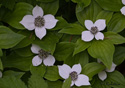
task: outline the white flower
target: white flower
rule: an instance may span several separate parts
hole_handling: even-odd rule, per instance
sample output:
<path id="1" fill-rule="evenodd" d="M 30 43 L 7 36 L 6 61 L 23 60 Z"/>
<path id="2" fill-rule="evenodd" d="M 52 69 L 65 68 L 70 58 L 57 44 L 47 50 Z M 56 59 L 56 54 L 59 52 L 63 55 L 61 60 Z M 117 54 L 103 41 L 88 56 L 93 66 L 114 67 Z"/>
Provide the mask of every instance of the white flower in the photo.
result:
<path id="1" fill-rule="evenodd" d="M 68 65 L 64 64 L 62 66 L 58 66 L 59 72 L 59 74 L 62 78 L 67 79 L 70 75 L 72 80 L 71 86 L 73 86 L 75 83 L 76 86 L 89 85 L 90 85 L 88 76 L 81 74 L 80 74 L 82 69 L 80 64 L 75 64 L 71 69 Z"/>
<path id="2" fill-rule="evenodd" d="M 105 20 L 101 19 L 100 19 L 98 20 L 94 23 L 90 20 L 85 20 L 85 27 L 89 30 L 87 31 L 83 31 L 82 33 L 82 37 L 81 35 L 82 40 L 88 42 L 92 40 L 93 40 L 94 36 L 96 39 L 97 40 L 103 40 L 104 38 L 104 37 L 103 33 L 99 32 L 105 29 L 106 25 Z"/>
<path id="3" fill-rule="evenodd" d="M 106 68 L 105 70 L 98 73 L 98 78 L 99 76 L 100 80 L 104 81 L 107 77 L 106 71 L 107 72 L 113 72 L 115 69 L 116 65 L 112 62 L 112 65 L 110 69 L 108 69 Z M 100 62 L 102 61 L 98 60 L 99 63 L 102 63 Z"/>
<path id="4" fill-rule="evenodd" d="M 34 44 L 32 44 L 31 51 L 35 54 L 39 54 L 35 56 L 32 60 L 32 62 L 33 66 L 37 66 L 41 64 L 43 60 L 43 63 L 47 66 L 53 66 L 55 62 L 55 58 L 51 55 L 49 55 L 51 54 L 43 50 L 38 46 Z"/>
<path id="5" fill-rule="evenodd" d="M 33 15 L 34 16 L 30 15 L 25 15 L 21 21 L 20 22 L 23 26 L 29 30 L 30 30 L 30 31 L 35 29 L 35 33 L 38 38 L 41 39 L 46 35 L 46 29 L 53 29 L 51 28 L 55 27 L 56 24 L 58 20 L 56 19 L 55 18 L 53 15 L 49 14 L 43 16 L 44 13 L 42 8 L 36 5 L 33 9 L 32 13 Z"/>
<path id="6" fill-rule="evenodd" d="M 2 72 L 0 70 L 0 78 L 2 78 Z"/>
<path id="7" fill-rule="evenodd" d="M 125 15 L 125 7 L 124 5 L 120 10 L 123 15 Z M 122 0 L 122 3 L 125 5 L 125 0 Z"/>

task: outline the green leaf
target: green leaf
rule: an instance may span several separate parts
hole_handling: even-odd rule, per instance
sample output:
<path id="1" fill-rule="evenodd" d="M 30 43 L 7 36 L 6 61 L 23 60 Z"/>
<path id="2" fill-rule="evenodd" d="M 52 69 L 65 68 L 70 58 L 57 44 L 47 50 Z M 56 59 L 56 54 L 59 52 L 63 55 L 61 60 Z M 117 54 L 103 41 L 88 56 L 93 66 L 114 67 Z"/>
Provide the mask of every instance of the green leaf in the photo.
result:
<path id="1" fill-rule="evenodd" d="M 32 64 L 32 60 L 33 56 L 27 57 L 22 57 L 14 53 L 11 53 L 11 54 L 7 56 L 7 58 L 3 60 L 3 64 L 6 69 L 6 67 L 9 68 L 7 67 L 11 68 L 11 67 L 19 69 L 23 71 L 29 71 L 30 69 L 30 65 Z"/>
<path id="2" fill-rule="evenodd" d="M 96 0 L 101 7 L 105 10 L 114 11 L 120 11 L 120 9 L 121 9 L 123 5 L 121 1 L 122 0 Z"/>
<path id="3" fill-rule="evenodd" d="M 124 30 L 125 26 L 124 22 L 125 24 L 125 17 L 120 13 L 115 13 L 112 18 L 107 27 L 107 30 L 109 31 L 118 32 L 122 32 L 120 31 Z"/>
<path id="4" fill-rule="evenodd" d="M 42 8 L 44 12 L 44 14 L 50 14 L 55 15 L 57 13 L 59 6 L 59 0 L 54 0 L 53 2 L 47 3 L 40 3 L 40 5 Z M 45 1 L 47 0 L 43 0 Z"/>
<path id="5" fill-rule="evenodd" d="M 18 72 L 10 70 L 6 71 L 3 73 L 4 78 L 6 76 L 14 76 L 19 79 L 24 75 L 24 72 Z"/>
<path id="6" fill-rule="evenodd" d="M 79 11 L 80 10 L 82 10 L 86 7 L 91 3 L 91 0 L 73 0 L 71 1 L 78 4 Z"/>
<path id="7" fill-rule="evenodd" d="M 54 52 L 56 47 L 56 43 L 59 41 L 59 37 L 54 33 L 52 32 L 48 32 L 46 36 L 41 40 L 37 39 L 32 43 L 35 44 L 39 46 L 44 50 L 50 52 L 52 55 Z"/>
<path id="8" fill-rule="evenodd" d="M 92 0 L 90 5 L 84 9 L 83 10 L 79 10 L 82 8 L 78 8 L 79 6 L 79 4 L 76 8 L 76 15 L 79 22 L 83 25 L 84 25 L 85 20 L 92 20 L 94 23 L 96 20 L 96 18 L 98 14 L 102 11 L 102 8 L 93 0 Z"/>
<path id="9" fill-rule="evenodd" d="M 54 53 L 54 58 L 55 56 L 56 60 L 61 61 L 63 61 L 70 56 L 73 52 L 74 46 L 75 46 L 74 43 L 66 42 L 61 42 L 57 44 L 56 49 Z"/>
<path id="10" fill-rule="evenodd" d="M 3 70 L 3 65 L 0 57 L 0 70 Z"/>
<path id="11" fill-rule="evenodd" d="M 84 66 L 82 70 L 82 74 L 84 74 L 88 76 L 91 81 L 92 79 L 92 77 L 101 71 L 105 69 L 105 66 L 101 64 L 94 62 L 90 63 L 89 63 Z"/>
<path id="12" fill-rule="evenodd" d="M 24 35 L 26 37 L 14 47 L 12 48 L 14 49 L 23 48 L 31 44 L 32 44 L 32 43 L 35 39 L 35 34 L 34 33 L 27 30 L 22 30 L 24 31 L 20 31 L 17 33 Z"/>
<path id="13" fill-rule="evenodd" d="M 21 2 L 22 3 L 17 3 L 15 7 L 13 12 L 9 13 L 4 16 L 3 21 L 7 23 L 13 27 L 17 29 L 26 29 L 19 23 L 23 18 L 24 16 L 32 13 L 33 6 L 27 3 Z"/>
<path id="14" fill-rule="evenodd" d="M 110 69 L 111 66 L 113 61 L 113 57 L 114 51 L 115 49 L 113 44 L 111 43 L 113 42 L 109 42 L 111 41 L 104 39 L 106 40 L 101 41 L 103 40 L 98 41 L 94 40 L 96 41 L 93 41 L 91 45 L 88 49 L 89 54 L 93 57 L 97 59 L 98 59 L 102 60 L 100 61 L 103 62 L 106 67 Z"/>
<path id="15" fill-rule="evenodd" d="M 48 87 L 49 88 L 62 88 L 62 86 L 63 82 L 59 80 L 57 81 L 48 81 L 47 79 Z"/>
<path id="16" fill-rule="evenodd" d="M 114 59 L 113 62 L 118 65 L 120 65 L 125 59 L 125 47 L 119 46 L 117 47 L 116 47 L 114 55 Z"/>
<path id="17" fill-rule="evenodd" d="M 87 64 L 89 59 L 88 54 L 85 50 L 84 52 L 79 53 L 73 56 L 71 55 L 67 58 L 65 59 L 64 63 L 72 67 L 75 63 L 76 64 L 80 63 L 83 68 L 85 64 Z"/>
<path id="18" fill-rule="evenodd" d="M 48 86 L 44 79 L 40 76 L 36 75 L 32 75 L 28 82 L 29 86 L 28 84 L 28 88 L 48 88 Z"/>
<path id="19" fill-rule="evenodd" d="M 79 39 L 78 39 L 75 45 L 76 45 L 74 51 L 73 55 L 74 55 L 83 51 L 88 48 L 91 44 L 91 42 L 84 42 L 83 40 Z"/>
<path id="20" fill-rule="evenodd" d="M 55 81 L 59 79 L 60 77 L 58 71 L 58 67 L 57 66 L 53 66 L 51 67 L 47 67 L 46 72 L 44 76 L 47 80 L 51 81 Z"/>
<path id="21" fill-rule="evenodd" d="M 101 19 L 105 19 L 106 20 L 106 24 L 108 24 L 112 17 L 113 13 L 113 12 L 102 10 L 104 11 L 102 11 L 97 15 L 96 20 Z"/>
<path id="22" fill-rule="evenodd" d="M 70 88 L 71 84 L 71 77 L 67 78 L 69 79 L 66 79 L 62 86 L 62 88 Z"/>
<path id="23" fill-rule="evenodd" d="M 80 25 L 81 24 L 74 23 L 73 24 L 69 24 L 68 26 L 63 28 L 63 29 L 58 32 L 60 33 L 64 33 L 74 35 L 81 35 L 82 32 L 85 31 L 85 28 Z"/>
<path id="24" fill-rule="evenodd" d="M 119 72 L 118 71 L 114 71 L 115 72 L 107 73 L 108 76 L 106 80 L 105 83 L 107 82 L 107 83 L 111 84 L 111 83 L 115 83 L 116 85 L 114 85 L 112 84 L 112 85 L 110 85 L 111 87 L 114 87 L 114 88 L 124 88 L 125 87 L 125 79 L 124 76 Z M 109 85 L 108 86 L 109 86 Z"/>
<path id="25" fill-rule="evenodd" d="M 18 44 L 22 39 L 24 39 L 25 36 L 15 33 L 8 28 L 4 26 L 0 26 L 0 31 L 1 29 L 0 34 L 0 42 L 1 40 L 0 44 L 0 48 L 2 48 L 6 49 L 11 48 Z M 10 42 L 10 40 L 11 40 L 11 41 Z"/>
<path id="26" fill-rule="evenodd" d="M 52 2 L 56 0 L 35 0 L 37 1 L 44 2 L 48 3 L 46 2 Z"/>
<path id="27" fill-rule="evenodd" d="M 79 58 L 79 62 L 77 63 L 80 63 L 82 67 L 83 68 L 87 63 L 88 65 L 89 60 L 89 56 L 87 52 L 88 51 L 84 51 L 78 54 L 75 55 L 79 55 L 80 54 Z"/>
<path id="28" fill-rule="evenodd" d="M 0 0 L 0 3 L 7 8 L 11 10 L 13 9 L 15 4 L 17 0 L 10 0 L 12 1 L 8 0 Z"/>
<path id="29" fill-rule="evenodd" d="M 55 27 L 52 29 L 50 30 L 58 30 L 63 28 L 67 26 L 68 24 L 66 20 L 62 17 L 56 17 L 56 18 L 58 21 Z"/>
<path id="30" fill-rule="evenodd" d="M 25 84 L 18 78 L 17 78 L 14 76 L 6 76 L 0 79 L 0 88 L 27 88 Z"/>
<path id="31" fill-rule="evenodd" d="M 120 44 L 125 43 L 125 38 L 118 34 L 114 32 L 108 32 L 104 33 L 106 39 L 110 40 L 110 42 L 111 40 L 113 44 Z"/>
<path id="32" fill-rule="evenodd" d="M 46 71 L 46 67 L 43 65 L 35 66 L 31 65 L 30 67 L 30 71 L 32 75 L 38 75 L 42 77 L 43 77 Z"/>
<path id="33" fill-rule="evenodd" d="M 15 53 L 22 57 L 28 57 L 34 55 L 31 51 L 31 46 L 27 46 L 29 47 L 26 47 L 14 50 Z"/>
<path id="34" fill-rule="evenodd" d="M 0 51 L 0 56 L 3 56 L 3 53 L 1 48 Z"/>

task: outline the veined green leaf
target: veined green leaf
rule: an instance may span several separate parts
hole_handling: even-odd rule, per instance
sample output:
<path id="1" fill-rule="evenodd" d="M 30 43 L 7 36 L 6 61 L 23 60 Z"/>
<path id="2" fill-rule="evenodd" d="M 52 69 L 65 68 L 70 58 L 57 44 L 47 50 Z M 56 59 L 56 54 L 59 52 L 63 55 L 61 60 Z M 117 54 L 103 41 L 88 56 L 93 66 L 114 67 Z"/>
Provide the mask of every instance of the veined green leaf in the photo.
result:
<path id="1" fill-rule="evenodd" d="M 118 46 L 118 48 L 117 46 L 115 50 L 113 62 L 118 65 L 122 63 L 125 59 L 125 47 L 121 46 Z"/>
<path id="2" fill-rule="evenodd" d="M 47 3 L 42 3 L 44 2 L 40 3 L 40 5 L 42 8 L 44 12 L 44 14 L 50 14 L 55 15 L 57 12 L 59 8 L 59 0 L 54 0 L 53 2 Z M 45 1 L 47 0 L 43 0 Z"/>
<path id="3" fill-rule="evenodd" d="M 62 88 L 70 88 L 71 84 L 71 77 L 69 75 L 69 78 L 65 80 L 65 81 L 62 86 Z"/>
<path id="4" fill-rule="evenodd" d="M 78 39 L 75 45 L 76 45 L 74 51 L 73 55 L 74 55 L 83 51 L 88 48 L 91 44 L 91 42 L 84 42 L 83 40 L 79 39 Z"/>
<path id="5" fill-rule="evenodd" d="M 0 88 L 26 88 L 28 87 L 24 84 L 25 83 L 20 80 L 22 79 L 17 78 L 14 76 L 6 76 L 0 79 Z"/>
<path id="6" fill-rule="evenodd" d="M 79 6 L 76 7 L 76 15 L 79 22 L 84 26 L 85 19 L 86 20 L 92 20 L 94 23 L 96 20 L 96 18 L 98 14 L 102 11 L 102 8 L 93 0 L 92 0 L 90 5 L 84 9 L 83 10 L 79 10 L 82 8 L 78 8 Z"/>
<path id="7" fill-rule="evenodd" d="M 47 67 L 46 72 L 44 76 L 47 80 L 52 81 L 56 81 L 60 78 L 58 70 L 58 67 L 57 66 L 53 66 L 51 67 Z"/>
<path id="8" fill-rule="evenodd" d="M 112 18 L 107 27 L 107 30 L 110 31 L 117 32 L 117 33 L 122 31 L 125 27 L 125 16 L 120 13 L 115 13 Z M 119 1 L 120 1 L 121 0 L 119 0 Z"/>
<path id="9" fill-rule="evenodd" d="M 92 79 L 92 77 L 101 71 L 105 69 L 105 66 L 101 64 L 94 62 L 90 63 L 89 63 L 84 66 L 82 70 L 82 74 L 84 74 L 88 76 L 91 81 Z"/>
<path id="10" fill-rule="evenodd" d="M 85 31 L 85 30 L 86 29 L 79 24 L 75 23 L 73 24 L 69 24 L 69 26 L 65 27 L 61 30 L 60 29 L 59 33 L 64 33 L 69 34 L 73 35 L 71 34 L 76 35 L 81 35 L 82 32 Z"/>
<path id="11" fill-rule="evenodd" d="M 113 43 L 106 39 L 104 40 L 96 41 L 96 40 L 92 42 L 91 46 L 88 48 L 88 51 L 91 56 L 97 59 L 99 59 L 103 62 L 106 67 L 110 69 L 111 66 L 113 61 L 113 56 L 115 48 L 113 44 L 111 44 Z"/>
<path id="12" fill-rule="evenodd" d="M 105 38 L 111 41 L 112 41 L 113 44 L 120 44 L 125 43 L 125 38 L 118 34 L 114 32 L 107 32 L 105 33 L 104 34 Z"/>
<path id="13" fill-rule="evenodd" d="M 61 61 L 63 61 L 73 53 L 74 45 L 75 47 L 74 43 L 68 42 L 61 42 L 57 44 L 56 49 L 54 53 L 54 55 L 56 59 L 56 60 Z"/>
<path id="14" fill-rule="evenodd" d="M 121 1 L 123 0 L 96 0 L 101 7 L 106 10 L 111 11 L 120 11 L 120 9 L 121 9 L 123 5 Z"/>
<path id="15" fill-rule="evenodd" d="M 22 20 L 25 15 L 28 15 L 32 13 L 33 6 L 27 3 L 21 2 L 19 3 L 17 3 L 15 7 L 13 12 L 11 13 L 6 14 L 3 19 L 4 22 L 6 22 L 13 27 L 17 29 L 25 29 L 19 22 Z"/>
<path id="16" fill-rule="evenodd" d="M 40 76 L 36 75 L 31 75 L 31 77 L 28 82 L 28 88 L 48 88 L 48 86 L 44 79 Z"/>
<path id="17" fill-rule="evenodd" d="M 0 44 L 0 48 L 2 48 L 6 49 L 11 48 L 18 44 L 21 40 L 25 38 L 26 37 L 20 34 L 18 34 L 12 31 L 8 28 L 4 26 L 0 26 L 0 42 L 1 40 Z"/>

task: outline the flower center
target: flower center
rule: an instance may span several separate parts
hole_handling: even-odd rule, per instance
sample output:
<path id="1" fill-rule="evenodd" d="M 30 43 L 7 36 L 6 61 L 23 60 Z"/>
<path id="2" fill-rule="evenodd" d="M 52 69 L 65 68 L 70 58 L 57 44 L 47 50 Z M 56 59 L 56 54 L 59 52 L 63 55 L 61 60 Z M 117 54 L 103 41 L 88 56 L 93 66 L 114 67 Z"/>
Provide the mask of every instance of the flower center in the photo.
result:
<path id="1" fill-rule="evenodd" d="M 95 27 L 91 27 L 91 28 L 90 32 L 95 35 L 98 31 L 98 29 L 95 25 Z"/>
<path id="2" fill-rule="evenodd" d="M 48 57 L 48 55 L 49 55 L 51 54 L 41 49 L 40 51 L 39 49 L 39 53 L 38 56 L 42 59 L 44 59 Z"/>
<path id="3" fill-rule="evenodd" d="M 70 74 L 72 81 L 76 81 L 78 77 L 77 72 L 75 71 L 71 72 Z"/>
<path id="4" fill-rule="evenodd" d="M 40 16 L 39 16 L 35 18 L 35 22 L 34 23 L 36 27 L 40 27 L 44 26 L 45 22 L 44 18 Z"/>

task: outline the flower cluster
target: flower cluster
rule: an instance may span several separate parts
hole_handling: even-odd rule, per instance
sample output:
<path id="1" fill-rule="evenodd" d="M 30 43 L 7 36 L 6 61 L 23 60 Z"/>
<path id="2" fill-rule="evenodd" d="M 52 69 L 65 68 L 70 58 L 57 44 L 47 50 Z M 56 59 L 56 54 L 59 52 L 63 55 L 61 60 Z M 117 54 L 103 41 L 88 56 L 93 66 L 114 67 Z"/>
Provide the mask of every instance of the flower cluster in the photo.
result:
<path id="1" fill-rule="evenodd" d="M 28 88 L 26 87 L 37 88 L 39 87 L 44 88 L 80 88 L 96 88 L 100 87 L 105 88 L 107 85 L 101 85 L 108 82 L 120 84 L 118 88 L 124 88 L 124 84 L 125 80 L 124 77 L 119 69 L 121 64 L 124 62 L 125 50 L 125 35 L 124 37 L 125 29 L 125 0 L 85 0 L 87 1 L 79 0 L 30 0 L 14 0 L 8 5 L 9 0 L 4 0 L 0 2 L 0 88 L 12 88 L 17 87 Z M 115 85 L 108 85 L 108 87 L 118 87 Z"/>

